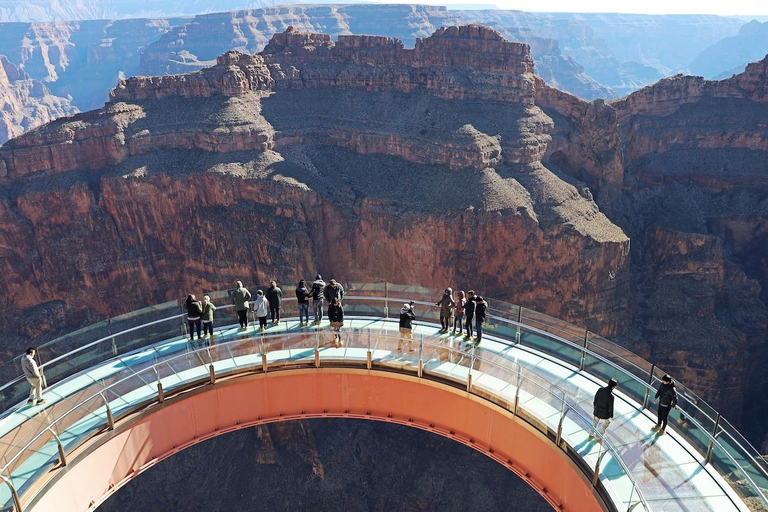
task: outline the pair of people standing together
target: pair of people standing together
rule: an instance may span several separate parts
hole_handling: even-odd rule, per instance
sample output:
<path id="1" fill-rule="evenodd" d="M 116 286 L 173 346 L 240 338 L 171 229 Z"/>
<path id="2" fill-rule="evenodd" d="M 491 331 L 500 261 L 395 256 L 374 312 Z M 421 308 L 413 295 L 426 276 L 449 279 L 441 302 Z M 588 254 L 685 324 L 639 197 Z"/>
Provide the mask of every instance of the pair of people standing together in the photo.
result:
<path id="1" fill-rule="evenodd" d="M 453 322 L 453 334 L 462 334 L 462 326 L 466 331 L 466 339 L 471 339 L 473 335 L 473 327 L 476 332 L 476 343 L 478 344 L 482 341 L 483 326 L 487 316 L 488 303 L 482 297 L 477 295 L 471 290 L 465 295 L 464 291 L 458 291 L 458 298 L 454 301 L 452 288 L 447 287 L 441 298 L 436 304 L 440 309 L 441 332 L 448 332 Z"/>
<path id="2" fill-rule="evenodd" d="M 194 334 L 197 333 L 197 339 L 202 341 L 201 328 L 205 338 L 209 338 L 213 336 L 213 315 L 216 307 L 211 301 L 209 296 L 205 295 L 202 302 L 198 301 L 194 294 L 189 294 L 185 302 L 185 308 L 187 312 L 190 342 L 194 341 Z"/>
<path id="3" fill-rule="evenodd" d="M 678 398 L 676 388 L 671 376 L 666 374 L 661 378 L 661 383 L 655 395 L 654 404 L 659 403 L 657 411 L 657 423 L 652 429 L 659 435 L 665 434 L 669 415 L 672 409 L 677 409 Z M 593 423 L 596 430 L 604 436 L 609 425 L 614 415 L 614 399 L 613 392 L 619 384 L 613 377 L 605 387 L 600 388 L 596 393 L 593 402 Z M 590 439 L 596 438 L 595 434 L 589 434 Z"/>

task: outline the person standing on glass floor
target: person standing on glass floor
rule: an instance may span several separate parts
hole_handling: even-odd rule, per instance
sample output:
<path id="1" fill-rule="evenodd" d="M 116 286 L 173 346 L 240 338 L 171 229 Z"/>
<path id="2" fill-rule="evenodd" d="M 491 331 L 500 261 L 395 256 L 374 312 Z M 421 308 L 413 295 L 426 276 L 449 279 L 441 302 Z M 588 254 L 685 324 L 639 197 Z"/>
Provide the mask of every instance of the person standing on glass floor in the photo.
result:
<path id="1" fill-rule="evenodd" d="M 615 379 L 611 378 L 606 386 L 601 388 L 596 392 L 593 403 L 593 423 L 595 428 L 600 434 L 604 436 L 609 425 L 614 415 L 614 399 L 613 390 L 617 387 L 618 383 Z M 598 436 L 592 433 L 588 436 L 592 439 Z"/>
<path id="2" fill-rule="evenodd" d="M 28 403 L 29 404 L 41 405 L 47 402 L 42 396 L 42 375 L 38 366 L 35 360 L 35 348 L 28 348 L 25 355 L 22 358 L 21 362 L 24 375 L 31 387 Z"/>

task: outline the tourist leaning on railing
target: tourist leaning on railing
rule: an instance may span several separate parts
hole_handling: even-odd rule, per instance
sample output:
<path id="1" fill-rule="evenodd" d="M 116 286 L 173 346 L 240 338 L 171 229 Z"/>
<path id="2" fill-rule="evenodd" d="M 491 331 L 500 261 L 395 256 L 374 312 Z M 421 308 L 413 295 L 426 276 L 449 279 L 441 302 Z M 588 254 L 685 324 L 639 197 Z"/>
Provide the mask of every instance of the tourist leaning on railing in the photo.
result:
<path id="1" fill-rule="evenodd" d="M 325 300 L 330 304 L 334 299 L 338 299 L 339 303 L 341 304 L 343 300 L 344 294 L 344 290 L 343 286 L 339 283 L 337 283 L 335 279 L 331 279 L 328 285 L 325 286 L 323 293 Z"/>

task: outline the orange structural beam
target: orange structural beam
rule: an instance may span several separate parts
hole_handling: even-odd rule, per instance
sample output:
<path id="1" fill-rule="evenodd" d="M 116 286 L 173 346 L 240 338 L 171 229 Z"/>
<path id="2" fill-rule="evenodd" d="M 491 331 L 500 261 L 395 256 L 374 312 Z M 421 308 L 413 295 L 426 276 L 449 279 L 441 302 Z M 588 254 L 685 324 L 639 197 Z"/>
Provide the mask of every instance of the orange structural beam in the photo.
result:
<path id="1" fill-rule="evenodd" d="M 164 403 L 154 405 L 137 414 L 119 421 L 115 430 L 96 436 L 69 456 L 68 466 L 53 471 L 48 481 L 25 510 L 66 512 L 92 510 L 128 481 L 165 458 L 206 439 L 255 424 L 315 417 L 352 417 L 400 423 L 430 431 L 469 445 L 508 467 L 526 481 L 556 509 L 577 512 L 603 511 L 608 509 L 583 472 L 578 469 L 570 458 L 549 439 L 507 411 L 481 398 L 448 385 L 412 376 L 388 372 L 326 367 L 318 369 L 289 370 L 231 378 L 166 398 Z"/>

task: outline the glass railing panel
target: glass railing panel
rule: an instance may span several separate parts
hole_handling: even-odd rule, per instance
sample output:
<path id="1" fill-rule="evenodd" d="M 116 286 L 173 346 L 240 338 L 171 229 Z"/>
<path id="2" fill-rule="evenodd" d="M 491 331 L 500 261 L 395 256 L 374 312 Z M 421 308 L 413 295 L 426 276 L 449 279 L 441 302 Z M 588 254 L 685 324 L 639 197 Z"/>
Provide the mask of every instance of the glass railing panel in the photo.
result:
<path id="1" fill-rule="evenodd" d="M 634 363 L 623 358 L 606 349 L 603 345 L 592 343 L 591 337 L 587 346 L 587 350 L 617 366 L 633 376 L 639 381 L 643 383 L 648 383 L 650 374 L 649 372 L 640 367 L 636 366 Z"/>
<path id="2" fill-rule="evenodd" d="M 487 312 L 487 318 L 483 328 L 487 330 L 489 335 L 500 337 L 514 342 L 516 340 L 517 328 L 512 322 L 517 320 L 515 314 L 507 315 L 505 311 L 490 307 Z"/>
<path id="3" fill-rule="evenodd" d="M 721 418 L 719 426 L 720 435 L 718 437 L 719 442 L 748 473 L 756 485 L 768 490 L 768 469 L 765 461 L 756 450 L 725 418 Z"/>
<path id="4" fill-rule="evenodd" d="M 578 368 L 581 361 L 582 350 L 577 345 L 576 347 L 565 344 L 560 341 L 552 339 L 544 335 L 534 332 L 528 331 L 524 326 L 521 330 L 520 344 L 524 346 L 536 349 L 546 354 L 554 356 L 573 365 Z"/>
<path id="5" fill-rule="evenodd" d="M 720 474 L 736 492 L 748 505 L 751 511 L 768 511 L 768 508 L 764 502 L 759 490 L 754 487 L 745 476 L 744 472 L 725 449 L 719 445 L 715 445 L 712 455 L 711 463 Z"/>
<path id="6" fill-rule="evenodd" d="M 429 302 L 433 303 L 439 301 L 442 295 L 444 289 L 436 289 L 424 287 L 416 285 L 407 285 L 388 283 L 387 286 L 387 293 L 388 297 L 396 298 L 400 298 L 404 300 L 409 300 Z M 456 294 L 454 290 L 454 299 Z"/>
<path id="7" fill-rule="evenodd" d="M 647 382 L 652 365 L 640 356 L 609 340 L 590 331 L 588 339 L 590 349 L 627 369 L 634 368 L 632 372 Z"/>
<path id="8" fill-rule="evenodd" d="M 153 369 L 148 369 L 137 373 L 125 376 L 120 380 L 110 384 L 103 392 L 109 403 L 115 417 L 147 401 L 157 399 L 157 380 Z"/>
<path id="9" fill-rule="evenodd" d="M 179 355 L 161 362 L 154 367 L 157 374 L 154 380 L 160 379 L 162 383 L 164 391 L 168 391 L 180 386 L 206 379 L 209 377 L 208 367 L 210 362 L 207 352 L 203 350 L 196 350 L 183 354 Z"/>
<path id="10" fill-rule="evenodd" d="M 343 305 L 345 316 L 356 316 L 380 318 L 387 316 L 391 318 L 399 318 L 399 311 L 403 304 L 397 305 L 372 298 L 370 299 L 352 299 L 344 300 Z M 328 304 L 324 302 L 323 309 L 323 319 L 328 321 Z M 313 316 L 313 312 L 310 310 L 310 316 Z"/>
<path id="11" fill-rule="evenodd" d="M 424 373 L 436 376 L 452 382 L 465 384 L 472 364 L 472 345 L 462 343 L 456 339 L 428 335 L 423 337 L 423 343 L 422 356 Z M 418 341 L 415 355 L 408 354 L 403 356 L 414 360 L 412 364 L 418 365 Z"/>
<path id="12" fill-rule="evenodd" d="M 0 391 L 0 410 L 4 411 L 23 403 L 28 399 L 30 391 L 30 386 L 24 377 L 9 383 Z M 21 369 L 19 366 L 19 375 L 21 375 Z"/>
<path id="13" fill-rule="evenodd" d="M 583 344 L 586 333 L 585 329 L 542 313 L 527 309 L 523 309 L 522 323 L 526 324 L 578 344 Z"/>
<path id="14" fill-rule="evenodd" d="M 513 410 L 518 371 L 519 366 L 490 352 L 476 349 L 472 375 L 473 379 L 472 392 L 486 398 L 508 410 Z"/>
<path id="15" fill-rule="evenodd" d="M 134 330 L 115 335 L 114 342 L 117 354 L 124 354 L 132 351 L 152 344 L 182 336 L 182 322 L 186 325 L 186 318 L 168 318 L 153 324 Z"/>
<path id="16" fill-rule="evenodd" d="M 156 305 L 147 307 L 128 313 L 114 317 L 110 319 L 111 332 L 116 333 L 144 325 L 151 322 L 177 315 L 183 312 L 178 301 L 174 300 Z M 202 299 L 201 295 L 198 299 Z"/>
<path id="17" fill-rule="evenodd" d="M 111 342 L 107 339 L 86 347 L 81 350 L 65 355 L 59 360 L 48 363 L 44 368 L 44 373 L 48 387 L 60 381 L 79 372 L 84 370 L 113 357 Z"/>
<path id="18" fill-rule="evenodd" d="M 613 378 L 617 380 L 619 391 L 641 404 L 645 401 L 647 387 L 642 381 L 638 381 L 634 376 L 625 373 L 617 369 L 613 366 L 592 355 L 587 353 L 584 360 L 584 370 L 588 373 L 599 378 L 605 382 Z"/>

